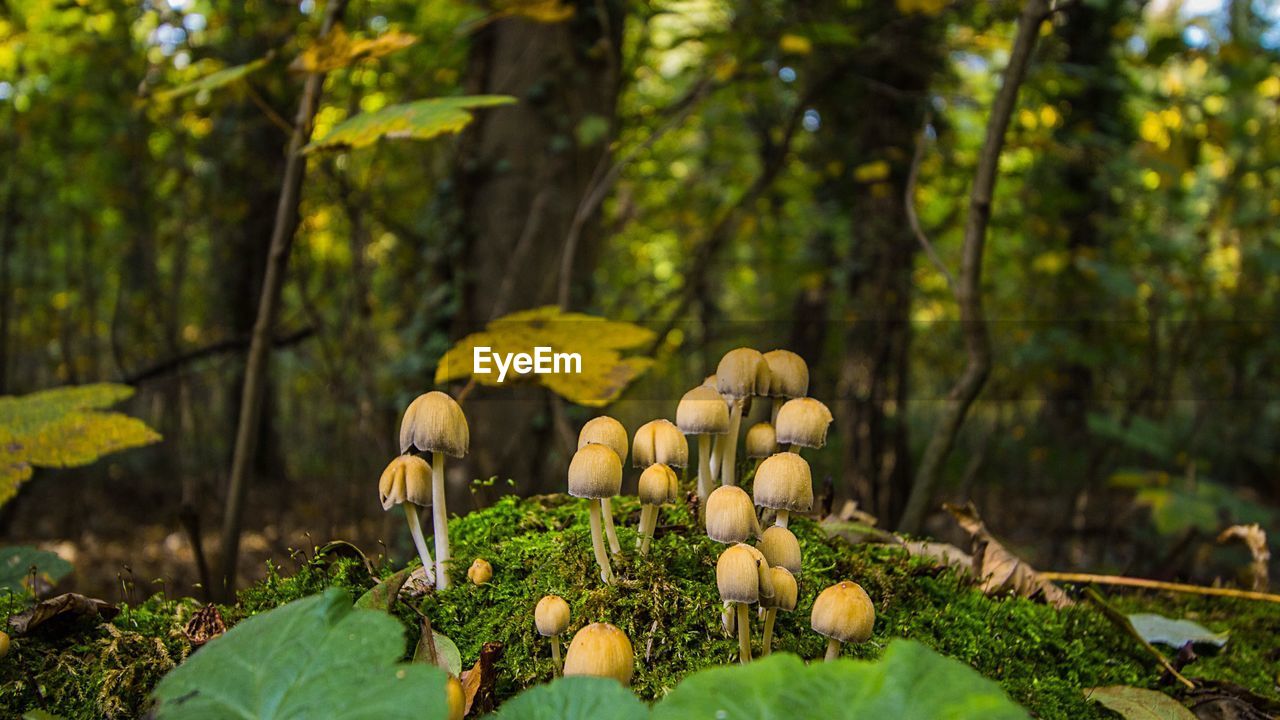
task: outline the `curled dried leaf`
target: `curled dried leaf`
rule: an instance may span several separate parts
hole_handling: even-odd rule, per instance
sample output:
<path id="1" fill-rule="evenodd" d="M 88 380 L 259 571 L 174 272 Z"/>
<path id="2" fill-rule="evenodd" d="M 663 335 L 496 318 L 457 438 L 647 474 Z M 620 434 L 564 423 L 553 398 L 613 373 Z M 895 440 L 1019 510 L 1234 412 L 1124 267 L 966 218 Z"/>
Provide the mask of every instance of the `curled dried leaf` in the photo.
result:
<path id="1" fill-rule="evenodd" d="M 1072 605 L 1072 601 L 1061 588 L 1041 578 L 1033 568 L 1007 549 L 989 532 L 971 501 L 963 506 L 944 504 L 945 508 L 972 539 L 973 572 L 979 580 L 984 594 L 993 595 L 1013 592 L 1023 597 L 1039 599 L 1055 607 L 1060 608 Z"/>
<path id="2" fill-rule="evenodd" d="M 22 635 L 31 633 L 38 629 L 47 632 L 63 632 L 72 628 L 78 620 L 94 620 L 109 621 L 119 613 L 119 609 L 111 603 L 75 593 L 66 593 L 38 603 L 29 610 L 10 617 L 9 623 L 15 634 Z"/>
<path id="3" fill-rule="evenodd" d="M 208 604 L 196 612 L 184 626 L 183 632 L 193 647 L 199 647 L 211 640 L 225 633 L 227 628 L 218 608 L 213 604 Z"/>
<path id="4" fill-rule="evenodd" d="M 1217 538 L 1217 542 L 1221 544 L 1235 540 L 1245 544 L 1253 558 L 1248 573 L 1252 590 L 1259 592 L 1269 592 L 1269 573 L 1268 568 L 1271 556 L 1265 531 L 1256 523 L 1247 525 L 1234 525 L 1223 531 Z"/>

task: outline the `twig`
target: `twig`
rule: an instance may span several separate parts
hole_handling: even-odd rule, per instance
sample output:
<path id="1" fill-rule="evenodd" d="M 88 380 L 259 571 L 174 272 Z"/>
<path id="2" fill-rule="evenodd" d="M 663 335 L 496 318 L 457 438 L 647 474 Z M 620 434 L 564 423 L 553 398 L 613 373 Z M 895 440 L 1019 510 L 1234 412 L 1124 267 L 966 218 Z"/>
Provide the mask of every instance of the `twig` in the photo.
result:
<path id="1" fill-rule="evenodd" d="M 1109 605 L 1095 589 L 1088 587 L 1083 591 L 1089 601 L 1096 605 L 1103 614 L 1116 625 L 1121 628 L 1153 656 L 1155 657 L 1164 670 L 1190 690 L 1195 690 L 1195 685 L 1181 674 L 1168 660 L 1165 656 L 1150 644 L 1133 626 L 1129 619 L 1125 615 Z"/>
<path id="2" fill-rule="evenodd" d="M 1218 588 L 1130 577 L 1083 573 L 1057 572 L 1039 572 L 1040 578 L 1054 582 L 1091 583 L 1106 585 L 1124 586 L 1183 593 L 1223 597 L 1276 603 L 1280 603 L 1280 595 L 1261 592 L 1228 588 Z"/>
<path id="3" fill-rule="evenodd" d="M 224 353 L 241 351 L 250 345 L 249 337 L 222 340 L 173 356 L 141 370 L 127 375 L 122 379 L 125 384 L 136 385 L 166 375 L 179 369 L 183 366 L 194 362 Z M 273 347 L 278 348 L 287 347 L 307 339 L 315 333 L 315 327 L 306 327 L 296 331 L 274 337 Z"/>
<path id="4" fill-rule="evenodd" d="M 250 82 L 246 80 L 243 84 L 251 101 L 261 110 L 274 125 L 283 130 L 286 135 L 292 134 L 293 128 L 287 121 L 276 112 L 256 90 Z"/>
<path id="5" fill-rule="evenodd" d="M 929 126 L 932 121 L 932 111 L 926 111 L 915 149 L 904 193 L 904 207 L 911 227 L 924 252 L 943 276 L 952 294 L 958 298 L 956 283 L 951 273 L 931 243 L 923 229 L 915 207 L 915 192 Z"/>

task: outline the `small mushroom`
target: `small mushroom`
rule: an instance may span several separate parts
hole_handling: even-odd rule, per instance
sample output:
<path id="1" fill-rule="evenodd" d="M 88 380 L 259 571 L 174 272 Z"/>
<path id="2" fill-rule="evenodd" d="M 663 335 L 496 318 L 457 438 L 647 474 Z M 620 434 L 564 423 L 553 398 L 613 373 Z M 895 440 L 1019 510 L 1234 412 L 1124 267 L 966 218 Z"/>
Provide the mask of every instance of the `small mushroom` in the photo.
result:
<path id="1" fill-rule="evenodd" d="M 625 427 L 617 420 L 608 416 L 601 416 L 588 421 L 579 432 L 578 449 L 587 444 L 599 444 L 607 446 L 619 456 L 620 462 L 625 463 L 628 451 L 628 437 Z M 612 553 L 621 554 L 621 547 L 614 525 L 610 497 L 601 500 L 605 533 Z"/>
<path id="2" fill-rule="evenodd" d="M 765 422 L 760 422 L 748 429 L 745 440 L 746 456 L 751 459 L 759 459 L 766 458 L 778 451 L 775 431 L 772 424 Z"/>
<path id="3" fill-rule="evenodd" d="M 778 413 L 776 421 L 777 441 L 780 445 L 790 445 L 790 452 L 798 452 L 797 447 L 820 448 L 825 446 L 828 428 L 833 418 L 831 412 L 821 401 L 805 397 L 787 401 Z"/>
<path id="4" fill-rule="evenodd" d="M 644 470 L 639 478 L 638 493 L 642 506 L 638 531 L 637 547 L 641 555 L 647 554 L 653 537 L 660 505 L 675 500 L 678 489 L 678 482 L 674 471 L 665 464 L 655 463 Z"/>
<path id="5" fill-rule="evenodd" d="M 661 463 L 669 466 L 682 468 L 687 465 L 688 455 L 688 442 L 677 426 L 664 419 L 657 419 L 644 424 L 636 431 L 632 445 L 633 467 L 644 468 L 656 463 Z"/>
<path id="6" fill-rule="evenodd" d="M 774 525 L 764 530 L 757 545 L 757 549 L 763 554 L 771 567 L 784 567 L 794 575 L 800 573 L 802 561 L 800 546 L 795 536 L 788 528 L 778 525 Z"/>
<path id="7" fill-rule="evenodd" d="M 625 686 L 629 686 L 633 673 L 634 653 L 626 633 L 611 624 L 598 622 L 585 626 L 576 633 L 567 651 L 564 669 L 565 676 L 580 675 L 613 678 Z"/>
<path id="8" fill-rule="evenodd" d="M 551 638 L 554 671 L 557 676 L 562 673 L 562 666 L 560 646 L 560 635 L 564 633 L 568 626 L 570 619 L 570 608 L 564 599 L 555 595 L 546 595 L 537 603 L 535 610 L 535 625 L 540 635 Z"/>
<path id="9" fill-rule="evenodd" d="M 734 486 L 722 486 L 715 489 L 708 498 L 706 505 L 706 528 L 708 537 L 717 542 L 726 543 L 739 543 L 754 535 L 759 535 L 759 524 L 750 496 L 741 488 Z"/>
<path id="10" fill-rule="evenodd" d="M 415 455 L 401 455 L 392 460 L 384 470 L 379 481 L 379 499 L 385 511 L 397 505 L 403 506 L 410 531 L 428 581 L 434 583 L 437 569 L 425 540 L 421 525 L 419 513 L 421 508 L 431 504 L 431 466 L 423 459 Z"/>
<path id="11" fill-rule="evenodd" d="M 765 609 L 764 627 L 762 638 L 762 655 L 770 654 L 771 650 L 773 630 L 778 610 L 789 612 L 794 611 L 798 597 L 798 586 L 792 573 L 786 567 L 770 567 L 769 570 L 774 593 L 772 597 L 761 597 L 760 606 Z"/>
<path id="12" fill-rule="evenodd" d="M 466 708 L 466 700 L 463 688 L 458 678 L 451 674 L 447 677 L 446 684 L 446 697 L 449 720 L 463 720 Z"/>
<path id="13" fill-rule="evenodd" d="M 747 545 L 739 543 L 728 547 L 718 558 L 716 569 L 717 587 L 722 600 L 726 605 L 727 610 L 733 610 L 739 640 L 740 662 L 745 664 L 751 660 L 749 621 L 747 605 L 758 602 L 763 595 L 774 595 L 772 583 L 767 564 L 759 552 Z"/>
<path id="14" fill-rule="evenodd" d="M 487 583 L 492 577 L 493 572 L 491 564 L 486 560 L 482 558 L 476 558 L 468 569 L 467 573 L 467 577 L 469 581 L 478 586 Z"/>
<path id="15" fill-rule="evenodd" d="M 774 454 L 762 462 L 756 473 L 754 485 L 754 501 L 756 505 L 775 509 L 777 513 L 776 524 L 787 528 L 790 512 L 807 512 L 812 508 L 813 498 L 811 472 L 807 461 L 795 453 L 783 452 Z"/>
<path id="16" fill-rule="evenodd" d="M 454 399 L 445 393 L 434 391 L 418 396 L 406 409 L 400 428 L 400 442 L 402 454 L 414 448 L 422 452 L 431 452 L 433 512 L 436 553 L 436 586 L 440 591 L 449 587 L 447 568 L 450 556 L 447 522 L 445 479 L 445 455 L 462 458 L 469 450 L 469 427 L 462 409 Z"/>
<path id="17" fill-rule="evenodd" d="M 735 485 L 735 469 L 737 442 L 746 399 L 755 395 L 763 395 L 768 392 L 770 381 L 769 367 L 761 353 L 750 348 L 737 348 L 726 353 L 719 362 L 716 373 L 718 391 L 731 400 L 731 408 L 728 434 L 722 441 L 720 464 L 721 481 L 723 485 Z"/>
<path id="18" fill-rule="evenodd" d="M 852 642 L 861 643 L 871 638 L 875 617 L 875 611 L 872 601 L 860 585 L 849 581 L 843 581 L 823 590 L 814 602 L 811 615 L 811 624 L 814 631 L 828 638 L 828 646 L 825 659 L 831 661 L 838 658 L 843 643 Z"/>
<path id="19" fill-rule="evenodd" d="M 729 426 L 729 406 L 715 388 L 702 385 L 687 392 L 677 406 L 676 423 L 679 429 L 687 435 L 696 435 L 698 443 L 698 497 L 704 507 L 715 481 L 711 468 L 712 438 L 727 433 Z"/>
<path id="20" fill-rule="evenodd" d="M 11 642 L 10 636 L 5 632 L 0 630 L 0 659 L 4 658 L 10 652 Z"/>
<path id="21" fill-rule="evenodd" d="M 805 360 L 795 353 L 782 348 L 764 353 L 763 356 L 770 369 L 769 395 L 773 398 L 771 413 L 771 422 L 776 422 L 781 407 L 785 400 L 807 396 L 809 382 L 809 370 Z"/>
<path id="22" fill-rule="evenodd" d="M 605 583 L 612 584 L 613 575 L 603 541 L 600 500 L 616 495 L 620 490 L 622 472 L 621 463 L 613 450 L 603 445 L 589 444 L 579 449 L 572 458 L 568 471 L 568 494 L 588 500 L 593 547 L 597 562 L 601 569 L 601 578 Z"/>

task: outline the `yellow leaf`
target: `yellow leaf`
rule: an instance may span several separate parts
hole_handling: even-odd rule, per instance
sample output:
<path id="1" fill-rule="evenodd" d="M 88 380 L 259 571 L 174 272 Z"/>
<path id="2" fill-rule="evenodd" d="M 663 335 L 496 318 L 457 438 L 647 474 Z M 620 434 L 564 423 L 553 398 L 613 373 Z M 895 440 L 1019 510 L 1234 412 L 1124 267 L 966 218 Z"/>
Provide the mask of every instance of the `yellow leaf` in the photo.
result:
<path id="1" fill-rule="evenodd" d="M 419 40 L 416 36 L 398 31 L 391 31 L 374 38 L 353 39 L 339 24 L 325 37 L 303 51 L 290 65 L 291 71 L 312 73 L 327 72 L 354 64 L 358 61 L 382 57 L 412 45 Z"/>
<path id="2" fill-rule="evenodd" d="M 779 47 L 783 52 L 798 55 L 807 55 L 811 53 L 812 49 L 812 42 L 806 37 L 794 34 L 787 33 L 782 35 L 779 41 Z"/>
<path id="3" fill-rule="evenodd" d="M 854 169 L 853 174 L 856 181 L 866 183 L 880 181 L 888 178 L 890 171 L 890 166 L 885 160 L 876 160 L 859 166 Z"/>
<path id="4" fill-rule="evenodd" d="M 427 140 L 444 134 L 460 132 L 474 119 L 470 109 L 514 103 L 514 97 L 482 95 L 427 99 L 385 107 L 373 112 L 361 113 L 342 122 L 303 149 L 307 153 L 322 149 L 357 148 L 370 145 L 383 138 Z"/>
<path id="5" fill-rule="evenodd" d="M 552 24 L 564 22 L 573 17 L 575 11 L 574 7 L 564 4 L 559 0 L 496 0 L 495 5 L 496 15 L 503 17 L 518 16 L 538 23 Z"/>

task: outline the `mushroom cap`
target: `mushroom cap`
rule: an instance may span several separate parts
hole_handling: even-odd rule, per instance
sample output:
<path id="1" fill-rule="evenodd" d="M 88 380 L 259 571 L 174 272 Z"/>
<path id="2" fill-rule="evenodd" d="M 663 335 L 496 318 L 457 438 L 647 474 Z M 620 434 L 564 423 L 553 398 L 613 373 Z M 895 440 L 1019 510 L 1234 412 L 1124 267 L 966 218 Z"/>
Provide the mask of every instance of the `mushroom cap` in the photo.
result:
<path id="1" fill-rule="evenodd" d="M 674 467 L 686 467 L 688 460 L 688 441 L 678 427 L 666 419 L 656 419 L 644 424 L 636 431 L 632 447 L 633 466 L 643 468 L 658 462 Z"/>
<path id="2" fill-rule="evenodd" d="M 760 603 L 763 608 L 775 608 L 783 611 L 790 612 L 794 610 L 798 599 L 798 586 L 793 574 L 786 567 L 770 567 L 769 571 L 774 593 L 772 597 L 766 598 L 762 597 Z"/>
<path id="3" fill-rule="evenodd" d="M 843 581 L 823 590 L 814 602 L 811 615 L 812 629 L 821 635 L 844 642 L 864 642 L 871 637 L 875 616 L 875 610 L 870 598 L 860 585 L 849 581 Z"/>
<path id="4" fill-rule="evenodd" d="M 540 599 L 535 608 L 535 625 L 540 635 L 547 637 L 557 636 L 567 629 L 570 619 L 570 608 L 564 599 L 555 595 L 548 595 Z"/>
<path id="5" fill-rule="evenodd" d="M 440 452 L 453 457 L 462 458 L 469 450 L 469 429 L 466 418 L 457 402 L 447 394 L 437 391 L 431 391 L 417 397 L 406 409 L 400 427 L 400 439 L 401 453 L 412 447 L 425 452 Z"/>
<path id="6" fill-rule="evenodd" d="M 746 454 L 748 458 L 764 458 L 776 453 L 778 448 L 774 426 L 767 422 L 761 422 L 755 424 L 747 431 L 745 441 Z"/>
<path id="7" fill-rule="evenodd" d="M 768 566 L 758 552 L 749 546 L 739 543 L 726 548 L 718 558 L 716 568 L 717 587 L 722 601 L 729 602 L 753 603 L 758 602 L 761 596 L 766 594 L 761 581 L 768 578 Z M 768 595 L 773 595 L 771 582 L 768 586 Z"/>
<path id="8" fill-rule="evenodd" d="M 712 387 L 701 385 L 685 393 L 677 407 L 676 424 L 684 434 L 720 434 L 727 433 L 729 428 L 729 408 L 722 396 Z"/>
<path id="9" fill-rule="evenodd" d="M 706 503 L 706 525 L 708 537 L 715 541 L 723 543 L 740 543 L 752 534 L 757 524 L 754 507 L 749 496 L 742 488 L 735 486 L 719 486 L 708 495 Z"/>
<path id="10" fill-rule="evenodd" d="M 611 497 L 618 494 L 621 488 L 622 470 L 621 462 L 613 450 L 604 445 L 588 444 L 577 450 L 570 463 L 568 470 L 568 493 L 576 497 L 596 499 Z"/>
<path id="11" fill-rule="evenodd" d="M 793 398 L 806 396 L 809 384 L 809 369 L 804 359 L 794 352 L 783 349 L 777 349 L 762 354 L 770 370 L 769 396 Z"/>
<path id="12" fill-rule="evenodd" d="M 633 673 L 634 655 L 631 643 L 623 631 L 608 623 L 593 623 L 582 628 L 575 634 L 565 657 L 564 676 L 580 675 L 613 678 L 625 686 L 629 686 Z"/>
<path id="13" fill-rule="evenodd" d="M 645 469 L 640 476 L 638 483 L 638 495 L 642 504 L 659 505 L 674 500 L 678 489 L 678 482 L 675 472 L 667 465 L 660 463 L 654 463 Z"/>
<path id="14" fill-rule="evenodd" d="M 446 683 L 446 696 L 448 711 L 448 720 L 463 720 L 465 715 L 466 703 L 464 691 L 460 682 L 457 678 L 450 674 L 447 678 Z"/>
<path id="15" fill-rule="evenodd" d="M 379 482 L 379 498 L 384 510 L 389 510 L 394 506 L 407 501 L 420 506 L 432 505 L 431 468 L 424 458 L 414 455 L 401 455 L 393 459 L 382 472 Z"/>
<path id="16" fill-rule="evenodd" d="M 754 501 L 756 505 L 782 510 L 801 512 L 807 512 L 812 508 L 813 496 L 811 473 L 808 463 L 798 454 L 787 452 L 780 452 L 766 458 L 757 469 L 754 482 Z"/>
<path id="17" fill-rule="evenodd" d="M 588 421 L 580 430 L 577 447 L 580 448 L 587 444 L 599 444 L 607 446 L 617 454 L 621 462 L 625 462 L 628 451 L 628 435 L 624 426 L 614 418 L 607 416 L 600 416 Z"/>
<path id="18" fill-rule="evenodd" d="M 772 525 L 763 532 L 757 545 L 757 549 L 762 553 L 771 567 L 782 567 L 795 574 L 800 572 L 802 565 L 802 558 L 801 551 L 797 538 L 789 529 L 776 525 Z"/>
<path id="19" fill-rule="evenodd" d="M 717 374 L 713 373 L 705 377 L 702 385 L 709 387 L 718 391 L 718 379 Z"/>
<path id="20" fill-rule="evenodd" d="M 488 582 L 492 578 L 493 572 L 491 564 L 486 560 L 482 558 L 476 558 L 468 569 L 467 573 L 467 577 L 469 581 L 476 585 L 481 585 Z"/>
<path id="21" fill-rule="evenodd" d="M 777 441 L 781 444 L 793 444 L 811 448 L 820 448 L 825 445 L 828 427 L 834 418 L 825 404 L 813 398 L 802 397 L 789 400 L 782 406 L 776 419 Z"/>
<path id="22" fill-rule="evenodd" d="M 768 393 L 770 384 L 769 366 L 760 352 L 749 348 L 737 348 L 726 353 L 719 362 L 716 373 L 718 390 L 721 394 L 740 399 L 755 395 L 764 395 Z"/>

